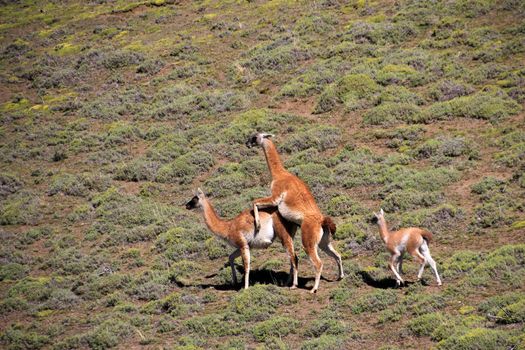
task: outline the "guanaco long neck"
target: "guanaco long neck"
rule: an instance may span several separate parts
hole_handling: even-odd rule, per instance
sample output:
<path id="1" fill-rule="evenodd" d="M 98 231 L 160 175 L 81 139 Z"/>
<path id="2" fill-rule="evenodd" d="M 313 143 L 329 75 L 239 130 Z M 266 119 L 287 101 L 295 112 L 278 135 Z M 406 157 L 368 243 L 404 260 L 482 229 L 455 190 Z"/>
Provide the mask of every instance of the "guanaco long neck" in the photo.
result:
<path id="1" fill-rule="evenodd" d="M 228 224 L 220 218 L 218 216 L 212 205 L 207 198 L 202 201 L 202 205 L 205 222 L 207 226 L 210 230 L 216 234 L 221 237 L 226 238 L 228 233 Z"/>
<path id="2" fill-rule="evenodd" d="M 387 243 L 389 236 L 389 234 L 386 222 L 384 218 L 380 218 L 378 222 L 380 235 L 382 239 L 385 243 Z"/>
<path id="3" fill-rule="evenodd" d="M 271 174 L 272 178 L 276 179 L 275 178 L 284 172 L 286 172 L 276 148 L 272 141 L 268 139 L 264 139 L 262 145 L 267 163 Z"/>

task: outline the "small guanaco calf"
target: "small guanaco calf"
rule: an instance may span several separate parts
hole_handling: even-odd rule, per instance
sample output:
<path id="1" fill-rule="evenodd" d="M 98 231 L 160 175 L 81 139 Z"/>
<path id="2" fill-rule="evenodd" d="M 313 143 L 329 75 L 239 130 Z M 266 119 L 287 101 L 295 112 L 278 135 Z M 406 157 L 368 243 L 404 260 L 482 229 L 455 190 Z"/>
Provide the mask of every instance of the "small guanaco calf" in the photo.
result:
<path id="1" fill-rule="evenodd" d="M 414 227 L 404 228 L 394 232 L 389 232 L 387 226 L 382 208 L 378 214 L 374 212 L 375 219 L 374 220 L 379 226 L 379 231 L 382 239 L 386 245 L 387 250 L 392 254 L 389 263 L 389 267 L 393 272 L 396 278 L 396 282 L 398 286 L 404 283 L 404 280 L 401 278 L 403 253 L 406 251 L 415 258 L 415 260 L 421 264 L 418 274 L 418 280 L 421 279 L 424 269 L 428 262 L 435 275 L 438 285 L 441 286 L 442 282 L 438 273 L 435 261 L 431 257 L 428 245 L 432 238 L 432 233 L 426 230 Z"/>

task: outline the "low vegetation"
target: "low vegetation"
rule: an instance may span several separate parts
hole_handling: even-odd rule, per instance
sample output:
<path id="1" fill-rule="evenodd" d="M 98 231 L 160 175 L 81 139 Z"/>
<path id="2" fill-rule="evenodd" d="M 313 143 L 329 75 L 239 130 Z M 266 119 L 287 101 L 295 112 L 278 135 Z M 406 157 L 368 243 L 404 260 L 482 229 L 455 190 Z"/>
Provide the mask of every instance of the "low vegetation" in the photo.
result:
<path id="1" fill-rule="evenodd" d="M 523 235 L 525 227 L 525 124 L 523 119 L 525 95 L 524 2 L 487 0 L 434 2 L 402 1 L 208 1 L 188 2 L 171 0 L 38 2 L 4 1 L 0 7 L 0 140 L 0 349 L 136 348 L 140 347 L 186 349 L 343 349 L 350 348 L 523 349 L 525 254 Z M 277 239 L 267 250 L 253 251 L 249 290 L 233 285 L 228 257 L 233 249 L 209 233 L 200 214 L 184 209 L 198 186 L 212 198 L 219 215 L 228 219 L 247 209 L 254 199 L 269 195 L 271 178 L 260 149 L 245 147 L 246 138 L 255 131 L 271 132 L 286 167 L 306 181 L 323 213 L 332 217 L 337 225 L 332 242 L 343 258 L 346 278 L 335 282 L 336 266 L 323 252 L 323 278 L 317 295 L 307 294 L 314 280 L 298 231 L 294 242 L 299 258 L 299 289 L 288 290 L 289 259 Z M 432 231 L 431 250 L 444 284 L 438 288 L 429 268 L 417 283 L 418 264 L 408 256 L 403 266 L 407 285 L 398 289 L 387 265 L 388 255 L 371 218 L 381 207 L 386 211 L 391 231 L 414 225 Z M 234 267 L 239 277 L 244 272 L 239 258 Z"/>

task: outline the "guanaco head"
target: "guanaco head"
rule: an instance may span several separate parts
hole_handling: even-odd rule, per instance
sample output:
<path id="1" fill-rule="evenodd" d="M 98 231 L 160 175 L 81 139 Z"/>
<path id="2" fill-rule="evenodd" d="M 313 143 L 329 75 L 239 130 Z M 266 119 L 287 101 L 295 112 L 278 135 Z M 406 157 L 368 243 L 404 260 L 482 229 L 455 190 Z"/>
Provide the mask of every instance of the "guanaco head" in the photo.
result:
<path id="1" fill-rule="evenodd" d="M 378 224 L 385 221 L 384 216 L 384 212 L 382 208 L 381 208 L 379 213 L 377 213 L 373 212 L 374 216 L 372 219 L 372 222 L 376 224 Z"/>
<path id="2" fill-rule="evenodd" d="M 195 193 L 194 192 L 194 197 L 188 202 L 186 204 L 186 209 L 190 210 L 201 207 L 202 205 L 201 201 L 205 198 L 205 194 L 203 192 L 199 187 Z"/>
<path id="3" fill-rule="evenodd" d="M 253 133 L 248 139 L 245 145 L 249 148 L 262 145 L 264 139 L 269 138 L 275 136 L 273 134 L 265 133 Z"/>

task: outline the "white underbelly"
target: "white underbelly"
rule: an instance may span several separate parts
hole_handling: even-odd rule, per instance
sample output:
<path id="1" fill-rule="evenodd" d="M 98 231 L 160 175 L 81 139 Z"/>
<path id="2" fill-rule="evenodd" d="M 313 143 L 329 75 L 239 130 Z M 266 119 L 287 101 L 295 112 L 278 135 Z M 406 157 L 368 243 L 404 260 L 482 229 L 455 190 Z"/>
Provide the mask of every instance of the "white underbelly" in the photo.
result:
<path id="1" fill-rule="evenodd" d="M 251 248 L 258 249 L 263 249 L 268 247 L 272 243 L 275 238 L 275 233 L 273 227 L 273 219 L 270 217 L 261 220 L 261 227 L 257 234 L 253 235 L 253 233 L 247 237 L 248 243 Z"/>
<path id="2" fill-rule="evenodd" d="M 406 250 L 406 246 L 409 238 L 410 238 L 410 236 L 409 234 L 405 234 L 401 239 L 396 248 L 400 253 L 402 253 Z"/>
<path id="3" fill-rule="evenodd" d="M 293 210 L 282 201 L 278 206 L 279 213 L 287 220 L 295 223 L 299 225 L 301 225 L 303 220 L 303 217 L 302 212 L 295 210 L 296 211 Z"/>

